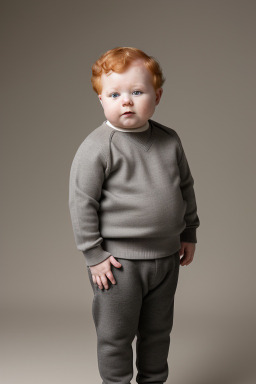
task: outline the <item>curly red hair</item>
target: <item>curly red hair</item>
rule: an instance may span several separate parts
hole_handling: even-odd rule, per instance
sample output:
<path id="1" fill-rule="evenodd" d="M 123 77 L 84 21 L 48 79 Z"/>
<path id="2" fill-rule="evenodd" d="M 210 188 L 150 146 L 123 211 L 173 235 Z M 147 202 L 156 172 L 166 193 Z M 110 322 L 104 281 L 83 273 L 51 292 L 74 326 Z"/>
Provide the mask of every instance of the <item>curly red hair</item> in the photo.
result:
<path id="1" fill-rule="evenodd" d="M 101 76 L 104 72 L 106 74 L 111 71 L 121 73 L 125 71 L 133 61 L 138 59 L 142 59 L 146 67 L 152 75 L 152 82 L 155 89 L 161 88 L 166 79 L 163 76 L 161 67 L 155 58 L 151 56 L 149 56 L 141 50 L 131 47 L 116 47 L 116 48 L 109 50 L 100 57 L 92 66 L 92 75 L 91 80 L 93 89 L 97 94 L 101 94 L 102 91 Z"/>

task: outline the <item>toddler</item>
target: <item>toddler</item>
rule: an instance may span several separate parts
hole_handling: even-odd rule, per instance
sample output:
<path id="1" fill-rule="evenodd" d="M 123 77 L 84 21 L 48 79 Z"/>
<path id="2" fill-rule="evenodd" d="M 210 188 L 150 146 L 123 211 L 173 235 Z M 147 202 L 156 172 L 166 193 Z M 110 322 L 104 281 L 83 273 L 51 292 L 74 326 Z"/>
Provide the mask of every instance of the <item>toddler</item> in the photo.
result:
<path id="1" fill-rule="evenodd" d="M 85 257 L 88 274 L 93 292 L 92 313 L 97 335 L 97 352 L 99 372 L 104 384 L 130 384 L 133 376 L 133 356 L 132 343 L 136 335 L 136 351 L 137 383 L 163 384 L 167 379 L 169 371 L 167 361 L 173 322 L 174 300 L 180 266 L 189 265 L 193 259 L 197 240 L 196 231 L 200 224 L 193 185 L 194 183 L 181 141 L 175 130 L 150 119 L 162 97 L 164 79 L 161 68 L 157 60 L 138 49 L 130 47 L 117 47 L 106 52 L 92 65 L 92 85 L 103 108 L 106 120 L 89 134 L 79 146 L 71 166 L 69 188 L 69 207 L 76 245 Z"/>

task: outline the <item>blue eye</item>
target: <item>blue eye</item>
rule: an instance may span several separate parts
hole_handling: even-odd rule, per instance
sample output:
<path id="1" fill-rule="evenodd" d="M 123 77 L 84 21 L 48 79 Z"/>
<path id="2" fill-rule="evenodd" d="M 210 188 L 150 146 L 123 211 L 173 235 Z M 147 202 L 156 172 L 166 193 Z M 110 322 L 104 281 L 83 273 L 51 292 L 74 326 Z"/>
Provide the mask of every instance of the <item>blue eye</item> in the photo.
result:
<path id="1" fill-rule="evenodd" d="M 117 98 L 114 96 L 118 96 L 118 93 L 112 93 L 110 96 L 113 98 Z"/>
<path id="2" fill-rule="evenodd" d="M 141 94 L 143 93 L 140 91 L 134 91 L 133 93 L 136 95 Z"/>

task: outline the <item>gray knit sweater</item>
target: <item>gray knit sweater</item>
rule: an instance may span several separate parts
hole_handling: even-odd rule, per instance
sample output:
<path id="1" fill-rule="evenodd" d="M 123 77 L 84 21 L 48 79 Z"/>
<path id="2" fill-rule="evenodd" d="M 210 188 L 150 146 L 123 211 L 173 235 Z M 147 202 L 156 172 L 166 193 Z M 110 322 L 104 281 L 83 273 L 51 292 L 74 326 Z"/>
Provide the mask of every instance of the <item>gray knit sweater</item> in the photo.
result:
<path id="1" fill-rule="evenodd" d="M 71 165 L 69 187 L 69 207 L 76 245 L 78 249 L 83 252 L 88 266 L 96 265 L 110 256 L 131 259 L 152 259 L 164 257 L 172 254 L 180 249 L 180 241 L 197 243 L 196 230 L 200 224 L 193 185 L 194 181 L 179 137 L 175 130 L 162 125 L 155 121 L 149 119 L 149 128 L 141 132 L 119 131 L 109 126 L 105 120 L 101 126 L 92 131 L 79 146 Z"/>

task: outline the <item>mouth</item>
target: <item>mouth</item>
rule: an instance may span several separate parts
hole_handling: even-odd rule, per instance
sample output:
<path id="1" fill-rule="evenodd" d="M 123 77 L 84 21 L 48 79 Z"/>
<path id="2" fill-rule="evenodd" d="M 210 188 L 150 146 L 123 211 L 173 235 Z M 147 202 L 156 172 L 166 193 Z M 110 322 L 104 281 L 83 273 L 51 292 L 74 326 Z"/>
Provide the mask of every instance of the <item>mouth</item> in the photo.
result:
<path id="1" fill-rule="evenodd" d="M 130 115 L 134 114 L 134 112 L 128 111 L 122 114 L 125 115 Z"/>

